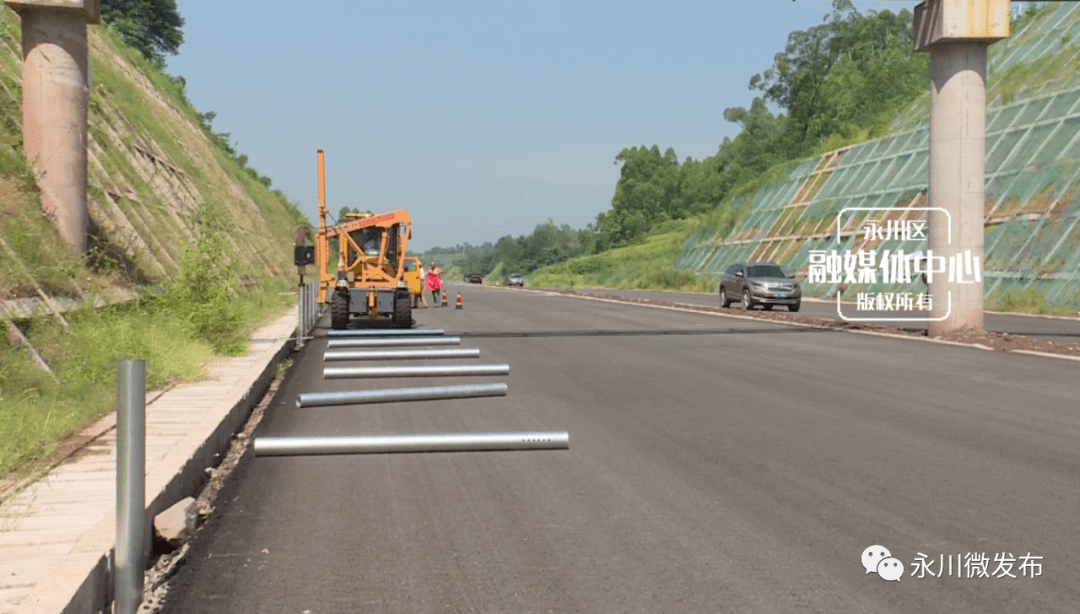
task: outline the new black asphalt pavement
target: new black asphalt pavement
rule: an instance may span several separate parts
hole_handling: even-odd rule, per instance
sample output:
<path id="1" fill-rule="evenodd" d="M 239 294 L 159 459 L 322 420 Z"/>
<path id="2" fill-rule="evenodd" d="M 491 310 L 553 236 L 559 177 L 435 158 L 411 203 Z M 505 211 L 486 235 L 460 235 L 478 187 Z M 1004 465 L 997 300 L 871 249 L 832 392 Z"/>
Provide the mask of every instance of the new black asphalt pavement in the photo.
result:
<path id="1" fill-rule="evenodd" d="M 568 430 L 570 450 L 295 457 L 244 457 L 192 547 L 168 595 L 166 613 L 541 612 L 1080 613 L 1080 414 L 1075 361 L 784 325 L 521 291 L 452 284 L 465 306 L 416 310 L 418 325 L 463 334 L 462 346 L 481 349 L 480 363 L 510 363 L 507 377 L 322 380 L 325 327 L 298 357 L 255 436 Z M 501 381 L 510 384 L 507 397 L 298 409 L 295 395 L 304 392 Z M 901 581 L 890 583 L 864 569 L 860 555 L 879 544 L 905 565 Z M 980 577 L 978 559 L 986 556 L 988 577 Z"/>
<path id="2" fill-rule="evenodd" d="M 1080 317 L 1046 316 L 984 312 L 984 326 L 988 331 L 1018 335 L 1059 343 L 1080 343 Z M 874 318 L 871 324 L 923 331 L 927 329 L 926 319 L 927 311 L 909 311 L 859 312 L 856 304 L 844 303 L 838 306 L 836 301 L 804 300 L 797 315 L 801 317 L 856 321 L 860 319 Z M 718 293 L 700 293 L 641 290 L 575 289 L 575 292 L 596 295 L 609 295 L 627 298 L 636 298 L 717 307 L 721 305 Z M 742 303 L 733 303 L 730 308 L 737 311 L 742 308 Z M 777 312 L 786 313 L 786 307 L 776 306 Z"/>

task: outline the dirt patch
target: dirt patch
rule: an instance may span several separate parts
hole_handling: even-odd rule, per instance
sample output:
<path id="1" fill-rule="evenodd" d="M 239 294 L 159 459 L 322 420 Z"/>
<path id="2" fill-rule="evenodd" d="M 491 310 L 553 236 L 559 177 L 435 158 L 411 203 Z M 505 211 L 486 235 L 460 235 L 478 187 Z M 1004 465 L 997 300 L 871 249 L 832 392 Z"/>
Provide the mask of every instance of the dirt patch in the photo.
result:
<path id="1" fill-rule="evenodd" d="M 846 321 L 807 317 L 785 312 L 752 310 L 748 311 L 649 299 L 623 297 L 607 294 L 585 293 L 562 289 L 541 289 L 553 293 L 590 298 L 598 298 L 626 303 L 670 307 L 701 312 L 743 316 L 773 322 L 794 323 L 841 330 L 858 330 L 927 339 L 926 331 Z M 962 329 L 933 338 L 940 340 L 987 348 L 996 351 L 1030 351 L 1067 356 L 1080 357 L 1080 344 L 1066 344 L 1003 333 Z"/>

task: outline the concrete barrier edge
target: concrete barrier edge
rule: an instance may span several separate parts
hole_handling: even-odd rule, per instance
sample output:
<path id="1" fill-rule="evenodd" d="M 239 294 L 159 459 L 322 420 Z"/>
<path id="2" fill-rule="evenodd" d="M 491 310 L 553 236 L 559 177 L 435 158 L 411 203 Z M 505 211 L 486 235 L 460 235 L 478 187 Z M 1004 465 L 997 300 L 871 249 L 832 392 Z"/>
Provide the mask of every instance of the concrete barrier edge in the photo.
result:
<path id="1" fill-rule="evenodd" d="M 111 514 L 84 536 L 61 569 L 39 584 L 16 611 L 20 614 L 95 614 L 99 612 L 111 612 L 113 593 L 113 573 L 115 514 Z M 242 426 L 253 409 L 269 388 L 277 366 L 292 350 L 296 342 L 294 332 L 289 338 L 278 341 L 268 361 L 262 365 L 256 378 L 242 391 L 231 409 L 190 457 L 158 488 L 152 484 L 156 470 L 147 475 L 147 497 L 154 493 L 147 510 L 147 527 L 152 527 L 154 516 L 187 496 L 196 496 L 209 479 L 204 470 L 207 466 L 216 466 L 228 449 L 233 435 Z M 66 604 L 61 605 L 65 595 L 71 595 Z M 166 471 L 167 463 L 163 462 L 160 471 Z"/>

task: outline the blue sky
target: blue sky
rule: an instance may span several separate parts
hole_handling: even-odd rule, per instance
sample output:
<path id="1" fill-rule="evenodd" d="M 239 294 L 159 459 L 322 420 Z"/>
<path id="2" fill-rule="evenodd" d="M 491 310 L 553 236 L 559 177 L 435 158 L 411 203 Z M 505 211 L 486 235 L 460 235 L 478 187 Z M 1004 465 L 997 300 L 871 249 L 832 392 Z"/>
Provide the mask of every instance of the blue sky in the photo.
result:
<path id="1" fill-rule="evenodd" d="M 413 248 L 475 244 L 528 233 L 548 219 L 580 229 L 609 207 L 620 169 L 613 160 L 623 147 L 655 144 L 698 159 L 714 154 L 725 136 L 734 137 L 737 128 L 723 119 L 724 108 L 749 105 L 755 93 L 746 88 L 751 76 L 770 67 L 774 54 L 782 50 L 789 32 L 819 24 L 832 7 L 828 0 L 677 1 L 597 0 L 258 0 L 177 0 L 186 23 L 180 55 L 168 59 L 168 73 L 186 78 L 188 96 L 201 112 L 215 111 L 214 131 L 230 133 L 237 150 L 248 155 L 250 164 L 298 203 L 314 222 L 317 210 L 316 149 L 326 150 L 327 205 L 334 215 L 342 205 L 380 212 L 405 207 L 414 218 Z M 912 9 L 915 1 L 856 1 L 859 11 Z"/>

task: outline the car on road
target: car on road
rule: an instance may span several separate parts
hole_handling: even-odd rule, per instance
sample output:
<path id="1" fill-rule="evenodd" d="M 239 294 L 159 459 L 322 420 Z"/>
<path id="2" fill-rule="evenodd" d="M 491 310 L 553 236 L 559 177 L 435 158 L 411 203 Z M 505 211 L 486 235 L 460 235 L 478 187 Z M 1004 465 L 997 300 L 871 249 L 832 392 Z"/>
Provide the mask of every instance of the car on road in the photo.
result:
<path id="1" fill-rule="evenodd" d="M 735 302 L 740 302 L 743 309 L 748 310 L 758 305 L 769 311 L 776 305 L 785 305 L 792 313 L 800 310 L 802 290 L 794 276 L 787 275 L 780 266 L 771 262 L 739 262 L 729 266 L 722 275 L 719 284 L 719 293 L 721 306 L 726 308 Z"/>
<path id="2" fill-rule="evenodd" d="M 465 276 L 465 280 L 466 282 L 479 284 L 483 282 L 483 277 L 481 273 L 472 273 Z"/>
<path id="3" fill-rule="evenodd" d="M 507 285 L 511 287 L 515 286 L 522 287 L 524 286 L 524 277 L 519 274 L 510 274 L 507 279 Z"/>

